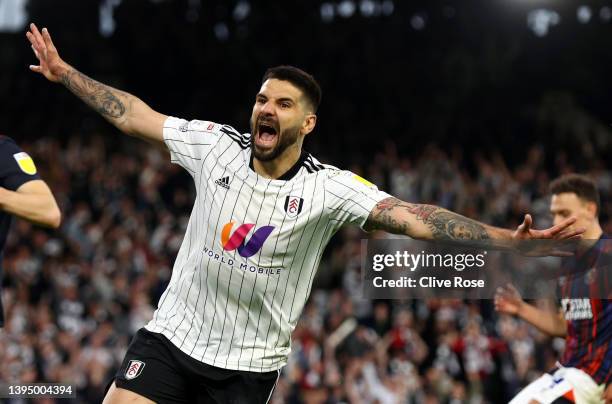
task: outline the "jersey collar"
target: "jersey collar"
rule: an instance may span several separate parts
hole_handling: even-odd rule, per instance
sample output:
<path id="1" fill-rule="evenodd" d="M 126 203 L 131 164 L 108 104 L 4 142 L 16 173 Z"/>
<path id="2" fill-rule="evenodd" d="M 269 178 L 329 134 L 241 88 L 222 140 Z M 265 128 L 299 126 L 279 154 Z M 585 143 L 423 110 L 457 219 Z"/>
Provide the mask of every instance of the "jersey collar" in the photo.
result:
<path id="1" fill-rule="evenodd" d="M 302 150 L 299 158 L 293 166 L 283 174 L 279 177 L 273 180 L 278 180 L 287 181 L 292 179 L 298 172 L 302 166 L 305 160 L 308 156 L 308 153 Z M 254 157 L 252 152 L 250 156 L 249 167 L 250 169 L 255 172 L 253 161 Z"/>

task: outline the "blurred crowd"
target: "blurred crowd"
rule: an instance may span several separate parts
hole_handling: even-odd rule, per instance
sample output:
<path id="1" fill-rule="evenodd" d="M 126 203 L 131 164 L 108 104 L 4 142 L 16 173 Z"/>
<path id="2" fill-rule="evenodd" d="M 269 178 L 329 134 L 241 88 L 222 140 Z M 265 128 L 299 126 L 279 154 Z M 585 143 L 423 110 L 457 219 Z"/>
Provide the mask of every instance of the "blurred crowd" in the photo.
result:
<path id="1" fill-rule="evenodd" d="M 312 72 L 325 90 L 315 134 L 309 135 L 304 146 L 323 162 L 353 170 L 404 201 L 436 204 L 493 225 L 514 228 L 528 211 L 533 214 L 537 228 L 549 225 L 547 185 L 556 175 L 576 171 L 593 176 L 602 194 L 601 220 L 605 232 L 612 233 L 612 142 L 609 95 L 612 54 L 599 41 L 612 31 L 612 23 L 575 24 L 576 7 L 558 6 L 562 21 L 546 38 L 534 38 L 525 24 L 526 10 L 497 2 L 394 1 L 390 15 L 338 17 L 332 22 L 322 20 L 319 2 L 152 1 L 148 0 L 90 2 L 28 0 L 29 19 L 49 28 L 64 59 L 93 78 L 133 93 L 164 113 L 215 119 L 246 129 L 251 103 L 266 67 L 290 63 Z M 0 107 L 1 130 L 33 155 L 43 177 L 51 187 L 64 214 L 61 230 L 50 232 L 16 220 L 5 249 L 2 291 L 7 317 L 6 327 L 0 331 L 0 381 L 40 381 L 73 383 L 78 389 L 78 403 L 99 402 L 134 333 L 148 321 L 169 279 L 193 203 L 194 189 L 190 177 L 158 150 L 119 135 L 67 91 L 32 74 L 27 67 L 34 59 L 23 33 L 0 34 L 0 91 L 8 101 Z M 563 348 L 563 340 L 547 338 L 523 322 L 494 313 L 491 301 L 434 300 L 380 301 L 359 298 L 361 238 L 386 236 L 348 227 L 337 234 L 326 250 L 311 296 L 293 336 L 293 352 L 273 396 L 273 403 L 504 403 L 522 386 L 552 366 Z M 100 10 L 112 8 L 114 33 L 99 34 Z M 236 15 L 237 5 L 254 3 L 242 17 Z M 413 23 L 416 15 L 424 25 L 418 30 Z"/>
<path id="2" fill-rule="evenodd" d="M 78 403 L 99 402 L 134 333 L 149 320 L 171 274 L 172 266 L 184 233 L 194 197 L 192 179 L 178 166 L 170 164 L 164 152 L 128 139 L 118 144 L 115 136 L 90 135 L 58 140 L 46 138 L 21 145 L 34 156 L 41 174 L 54 191 L 64 215 L 60 231 L 46 231 L 16 220 L 5 249 L 3 291 L 7 322 L 0 334 L 0 381 L 73 383 L 78 389 Z M 310 299 L 293 334 L 293 351 L 272 398 L 273 403 L 505 403 L 519 388 L 552 366 L 563 348 L 563 339 L 551 340 L 523 322 L 494 313 L 491 301 L 431 300 L 382 301 L 359 298 L 360 240 L 368 235 L 349 226 L 338 233 L 326 251 Z M 433 203 L 494 225 L 515 227 L 525 212 L 532 212 L 539 227 L 550 223 L 547 213 L 547 185 L 554 176 L 576 170 L 573 162 L 580 156 L 535 145 L 528 148 L 523 161 L 510 167 L 501 152 L 465 154 L 459 149 L 446 150 L 431 143 L 415 158 L 407 158 L 391 141 L 366 165 L 348 167 L 398 197 L 411 202 Z M 591 158 L 585 170 L 597 181 L 604 203 L 601 216 L 604 230 L 612 233 L 612 169 L 610 162 Z"/>

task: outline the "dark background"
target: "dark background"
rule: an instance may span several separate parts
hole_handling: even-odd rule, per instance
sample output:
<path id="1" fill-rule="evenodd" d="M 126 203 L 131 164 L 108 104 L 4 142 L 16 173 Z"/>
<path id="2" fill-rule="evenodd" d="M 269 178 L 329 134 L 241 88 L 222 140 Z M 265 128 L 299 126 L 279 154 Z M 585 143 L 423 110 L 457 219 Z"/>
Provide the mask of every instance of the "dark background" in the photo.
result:
<path id="1" fill-rule="evenodd" d="M 538 228 L 549 226 L 547 184 L 558 175 L 574 171 L 592 176 L 602 194 L 601 222 L 605 232 L 612 233 L 612 92 L 612 1 L 531 0 L 323 1 L 187 1 L 139 0 L 107 1 L 27 0 L 28 19 L 49 30 L 62 57 L 88 76 L 137 95 L 158 111 L 183 118 L 220 121 L 247 133 L 251 108 L 265 68 L 290 63 L 311 72 L 324 89 L 316 130 L 305 141 L 305 148 L 325 162 L 357 172 L 392 194 L 409 202 L 432 203 L 491 224 L 514 229 L 527 211 L 533 214 Z M 5 249 L 3 291 L 7 325 L 0 333 L 0 380 L 75 383 L 80 403 L 100 402 L 106 385 L 119 367 L 131 337 L 149 320 L 165 287 L 191 211 L 194 193 L 191 177 L 144 143 L 122 135 L 65 89 L 28 70 L 35 60 L 25 36 L 25 26 L 17 32 L 0 32 L 0 131 L 14 138 L 33 157 L 42 176 L 53 191 L 63 214 L 62 228 L 52 233 L 16 219 Z M 346 227 L 333 238 L 324 255 L 309 300 L 292 337 L 293 351 L 272 398 L 272 403 L 311 403 L 374 402 L 375 389 L 364 382 L 366 370 L 377 366 L 375 386 L 408 403 L 507 403 L 520 389 L 552 367 L 564 350 L 563 341 L 545 336 L 526 323 L 494 312 L 491 300 L 409 300 L 377 301 L 360 298 L 362 232 Z M 530 24 L 536 12 L 558 16 L 545 35 Z M 354 320 L 356 327 L 338 346 L 329 347 L 338 326 Z M 100 15 L 112 11 L 115 31 L 100 34 Z M 588 22 L 578 20 L 578 7 L 588 5 L 592 15 Z M 361 10 L 372 6 L 375 15 L 366 17 Z"/>
<path id="2" fill-rule="evenodd" d="M 531 1 L 522 0 L 452 1 L 395 1 L 391 15 L 382 14 L 382 2 L 375 1 L 380 16 L 364 17 L 357 1 L 354 14 L 346 19 L 337 14 L 342 2 L 328 3 L 336 11 L 332 22 L 323 22 L 320 1 L 275 2 L 266 0 L 249 3 L 249 15 L 238 22 L 234 17 L 237 1 L 172 1 L 124 0 L 112 11 L 117 28 L 109 38 L 99 34 L 99 11 L 102 1 L 30 1 L 28 6 L 31 20 L 49 29 L 62 58 L 92 77 L 135 94 L 163 113 L 230 123 L 246 133 L 251 106 L 265 68 L 280 64 L 294 64 L 312 73 L 322 85 L 324 95 L 317 129 L 305 145 L 314 153 L 339 165 L 361 162 L 391 138 L 403 153 L 418 154 L 426 142 L 436 141 L 444 148 L 501 149 L 511 163 L 522 161 L 526 143 L 561 146 L 569 150 L 599 136 L 594 145 L 598 152 L 610 151 L 610 81 L 612 24 L 600 16 L 602 8 L 611 2 Z M 62 137 L 92 127 L 104 127 L 101 119 L 70 94 L 30 72 L 26 67 L 35 60 L 22 32 L 0 35 L 2 76 L 0 88 L 4 96 L 0 114 L 2 130 L 18 138 L 47 136 Z M 548 34 L 540 38 L 527 26 L 528 13 L 541 7 L 559 13 L 560 23 L 549 28 Z M 589 4 L 593 15 L 587 24 L 578 22 L 577 6 Z M 221 40 L 214 34 L 217 23 L 226 25 L 228 38 Z M 411 23 L 413 18 L 422 18 L 425 27 L 417 31 Z"/>

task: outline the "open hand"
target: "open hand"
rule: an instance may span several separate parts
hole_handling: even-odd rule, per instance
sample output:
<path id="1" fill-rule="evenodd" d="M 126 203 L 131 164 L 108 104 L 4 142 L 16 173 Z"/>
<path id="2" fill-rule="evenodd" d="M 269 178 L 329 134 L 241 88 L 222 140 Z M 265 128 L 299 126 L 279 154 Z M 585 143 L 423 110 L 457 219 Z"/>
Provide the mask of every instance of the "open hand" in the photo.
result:
<path id="1" fill-rule="evenodd" d="M 39 65 L 29 65 L 30 70 L 42 74 L 49 80 L 53 82 L 59 82 L 63 73 L 70 67 L 61 59 L 53 43 L 50 35 L 47 29 L 43 27 L 42 34 L 38 29 L 35 24 L 31 23 L 29 27 L 31 29 L 25 34 L 30 42 L 34 53 L 39 62 Z"/>
<path id="2" fill-rule="evenodd" d="M 512 285 L 508 283 L 505 287 L 498 287 L 495 295 L 494 300 L 495 310 L 502 313 L 514 315 L 518 314 L 521 306 L 524 302 L 520 294 L 516 288 Z"/>
<path id="3" fill-rule="evenodd" d="M 537 230 L 532 228 L 533 221 L 531 215 L 526 214 L 521 225 L 519 225 L 512 235 L 512 240 L 519 242 L 518 249 L 526 255 L 531 256 L 570 256 L 574 254 L 567 248 L 563 249 L 563 247 L 567 247 L 578 241 L 586 230 L 583 228 L 571 229 L 570 227 L 576 222 L 576 218 L 569 218 L 558 224 L 549 228 L 541 230 Z M 543 240 L 551 240 L 547 242 Z"/>

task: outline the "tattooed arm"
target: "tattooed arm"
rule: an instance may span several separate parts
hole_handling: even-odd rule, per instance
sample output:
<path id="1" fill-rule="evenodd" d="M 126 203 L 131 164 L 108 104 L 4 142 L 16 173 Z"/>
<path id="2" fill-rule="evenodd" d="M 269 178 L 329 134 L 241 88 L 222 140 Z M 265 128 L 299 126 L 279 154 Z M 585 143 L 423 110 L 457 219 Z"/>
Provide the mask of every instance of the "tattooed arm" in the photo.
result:
<path id="1" fill-rule="evenodd" d="M 79 72 L 61 59 L 45 27 L 40 34 L 35 24 L 30 24 L 30 30 L 26 35 L 40 64 L 36 66 L 29 66 L 32 71 L 42 74 L 49 80 L 53 82 L 60 82 L 74 94 L 123 132 L 129 135 L 137 136 L 156 143 L 163 143 L 163 123 L 167 117 L 155 111 L 137 97 L 98 82 Z"/>
<path id="2" fill-rule="evenodd" d="M 490 244 L 492 240 L 517 240 L 550 239 L 560 240 L 574 238 L 583 233 L 585 229 L 567 229 L 575 222 L 575 218 L 570 218 L 557 225 L 545 230 L 536 230 L 531 228 L 532 220 L 530 215 L 526 215 L 522 224 L 514 231 L 490 226 L 433 205 L 407 203 L 392 196 L 377 203 L 372 210 L 364 227 L 368 230 L 383 230 L 390 233 L 406 235 L 416 239 L 433 240 L 470 240 Z"/>
<path id="3" fill-rule="evenodd" d="M 367 230 L 383 230 L 391 233 L 405 235 L 419 239 L 442 240 L 483 240 L 501 238 L 510 238 L 513 233 L 509 230 L 501 229 L 485 225 L 476 221 L 433 205 L 407 203 L 391 196 L 379 202 L 371 212 L 366 225 Z"/>

